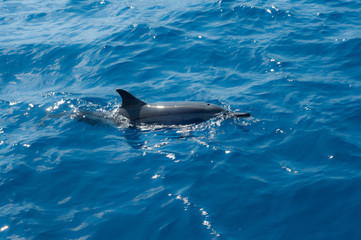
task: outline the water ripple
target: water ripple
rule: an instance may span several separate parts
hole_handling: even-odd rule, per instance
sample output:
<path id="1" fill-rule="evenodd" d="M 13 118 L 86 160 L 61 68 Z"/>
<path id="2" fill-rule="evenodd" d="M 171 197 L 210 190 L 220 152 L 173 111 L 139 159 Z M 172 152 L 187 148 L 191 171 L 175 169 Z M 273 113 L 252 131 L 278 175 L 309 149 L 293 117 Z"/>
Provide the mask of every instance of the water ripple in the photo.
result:
<path id="1" fill-rule="evenodd" d="M 112 239 L 120 237 L 126 239 L 264 239 L 264 235 L 274 239 L 358 239 L 360 235 L 358 228 L 359 216 L 361 139 L 359 135 L 361 111 L 360 86 L 360 3 L 356 1 L 331 1 L 267 2 L 252 1 L 245 3 L 236 0 L 170 2 L 166 0 L 152 2 L 140 0 L 116 2 L 104 0 L 88 1 L 32 1 L 2 2 L 0 9 L 0 144 L 0 239 Z M 114 91 L 118 88 L 127 89 L 144 101 L 203 101 L 216 104 L 228 110 L 251 112 L 252 117 L 247 119 L 233 119 L 215 118 L 197 125 L 179 126 L 134 125 L 115 113 L 122 100 Z"/>

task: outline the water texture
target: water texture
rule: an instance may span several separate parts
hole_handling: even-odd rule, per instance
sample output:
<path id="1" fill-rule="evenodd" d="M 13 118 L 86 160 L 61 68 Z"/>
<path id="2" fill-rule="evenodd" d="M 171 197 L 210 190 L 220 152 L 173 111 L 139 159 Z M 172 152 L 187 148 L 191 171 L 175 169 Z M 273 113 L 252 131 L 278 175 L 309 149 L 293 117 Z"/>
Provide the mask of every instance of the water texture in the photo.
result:
<path id="1" fill-rule="evenodd" d="M 39 1 L 0 1 L 0 239 L 361 239 L 361 197 L 361 2 L 353 0 L 327 1 L 306 0 L 298 1 L 142 1 Z M 109 117 L 121 103 L 116 88 L 126 89 L 144 101 L 202 101 L 212 103 L 233 111 L 251 112 L 252 117 L 247 119 L 213 119 L 197 125 L 174 128 L 162 128 L 151 126 L 131 127 L 112 121 Z M 104 121 L 81 121 L 74 115 L 80 108 L 104 117 Z"/>

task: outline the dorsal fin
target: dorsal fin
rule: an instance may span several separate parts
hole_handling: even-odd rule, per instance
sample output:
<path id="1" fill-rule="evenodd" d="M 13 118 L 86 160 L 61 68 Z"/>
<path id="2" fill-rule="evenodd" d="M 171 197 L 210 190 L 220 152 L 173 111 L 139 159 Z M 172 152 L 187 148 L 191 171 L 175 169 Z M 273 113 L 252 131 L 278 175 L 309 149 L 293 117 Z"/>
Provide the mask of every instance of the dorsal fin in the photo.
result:
<path id="1" fill-rule="evenodd" d="M 146 103 L 138 99 L 128 92 L 124 90 L 120 89 L 115 90 L 119 93 L 122 98 L 122 108 L 137 107 L 141 106 L 146 104 Z"/>

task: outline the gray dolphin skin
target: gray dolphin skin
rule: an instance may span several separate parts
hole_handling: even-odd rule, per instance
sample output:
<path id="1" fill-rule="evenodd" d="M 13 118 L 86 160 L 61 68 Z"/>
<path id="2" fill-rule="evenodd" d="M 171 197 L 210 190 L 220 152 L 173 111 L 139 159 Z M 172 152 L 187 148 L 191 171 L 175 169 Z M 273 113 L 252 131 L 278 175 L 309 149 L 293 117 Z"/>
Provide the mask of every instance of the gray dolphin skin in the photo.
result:
<path id="1" fill-rule="evenodd" d="M 127 118 L 132 122 L 139 123 L 153 124 L 170 125 L 183 125 L 200 123 L 216 116 L 224 114 L 228 117 L 249 117 L 250 113 L 235 113 L 229 112 L 222 108 L 216 105 L 202 102 L 166 102 L 151 104 L 146 103 L 138 99 L 128 92 L 121 89 L 116 90 L 122 98 L 122 105 L 118 110 L 118 114 L 119 114 Z"/>

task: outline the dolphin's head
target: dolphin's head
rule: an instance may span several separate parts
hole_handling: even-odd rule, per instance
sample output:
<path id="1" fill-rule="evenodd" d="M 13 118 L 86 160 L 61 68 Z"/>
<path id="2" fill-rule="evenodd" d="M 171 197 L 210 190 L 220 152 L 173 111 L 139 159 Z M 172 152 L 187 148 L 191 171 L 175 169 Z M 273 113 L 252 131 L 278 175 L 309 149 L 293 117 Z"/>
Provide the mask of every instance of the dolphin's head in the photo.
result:
<path id="1" fill-rule="evenodd" d="M 221 107 L 217 106 L 218 105 L 208 103 L 204 103 L 204 110 L 209 113 L 212 114 L 217 114 L 223 112 L 227 111 Z"/>

